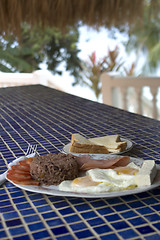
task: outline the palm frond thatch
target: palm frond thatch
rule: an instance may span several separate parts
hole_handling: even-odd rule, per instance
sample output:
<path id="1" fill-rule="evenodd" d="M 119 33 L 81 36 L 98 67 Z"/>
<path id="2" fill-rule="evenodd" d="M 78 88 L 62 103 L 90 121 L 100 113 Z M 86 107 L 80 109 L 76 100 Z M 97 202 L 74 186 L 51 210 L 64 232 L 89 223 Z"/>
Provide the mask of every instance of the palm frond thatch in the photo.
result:
<path id="1" fill-rule="evenodd" d="M 144 0 L 0 0 L 0 32 L 3 33 L 12 32 L 16 34 L 20 32 L 20 26 L 21 22 L 26 22 L 32 25 L 37 24 L 52 26 L 57 27 L 64 29 L 66 26 L 75 24 L 76 22 L 80 21 L 84 24 L 97 27 L 100 26 L 105 26 L 109 27 L 113 25 L 116 26 L 121 26 L 127 22 L 131 24 L 137 20 L 137 18 L 141 18 L 143 11 Z"/>

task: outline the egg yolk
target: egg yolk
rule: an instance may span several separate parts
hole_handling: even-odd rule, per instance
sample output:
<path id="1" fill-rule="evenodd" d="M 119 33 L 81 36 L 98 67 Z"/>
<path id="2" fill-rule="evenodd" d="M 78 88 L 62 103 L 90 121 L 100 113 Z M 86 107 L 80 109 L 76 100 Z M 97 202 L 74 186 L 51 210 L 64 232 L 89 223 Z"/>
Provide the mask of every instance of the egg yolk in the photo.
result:
<path id="1" fill-rule="evenodd" d="M 96 186 L 101 182 L 94 182 L 90 176 L 89 175 L 87 176 L 77 178 L 72 181 L 72 185 L 81 187 Z"/>
<path id="2" fill-rule="evenodd" d="M 135 175 L 140 171 L 138 169 L 126 167 L 118 167 L 114 169 L 118 175 L 123 174 Z"/>

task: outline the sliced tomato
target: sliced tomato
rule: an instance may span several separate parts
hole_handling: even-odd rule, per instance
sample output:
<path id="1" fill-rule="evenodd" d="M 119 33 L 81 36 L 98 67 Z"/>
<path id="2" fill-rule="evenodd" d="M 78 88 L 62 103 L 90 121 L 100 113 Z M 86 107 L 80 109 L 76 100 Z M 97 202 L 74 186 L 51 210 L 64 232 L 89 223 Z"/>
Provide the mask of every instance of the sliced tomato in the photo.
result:
<path id="1" fill-rule="evenodd" d="M 9 175 L 10 174 L 14 174 L 12 175 L 16 174 L 23 175 L 28 175 L 26 176 L 30 175 L 30 172 L 24 171 L 20 169 L 13 169 L 15 170 L 12 169 L 10 170 L 8 170 Z"/>
<path id="2" fill-rule="evenodd" d="M 17 164 L 19 165 L 12 165 L 11 168 L 13 170 L 17 169 L 22 170 L 26 172 L 30 172 L 30 167 L 27 163 L 24 167 L 24 165 Z"/>
<path id="3" fill-rule="evenodd" d="M 26 160 L 26 164 L 27 162 L 30 166 L 30 164 L 33 160 L 33 159 L 37 157 L 30 157 L 32 158 L 29 158 Z"/>
<path id="4" fill-rule="evenodd" d="M 27 160 L 28 159 L 19 161 L 19 164 L 22 165 L 28 165 Z"/>
<path id="5" fill-rule="evenodd" d="M 12 182 L 14 182 L 16 184 L 29 185 L 37 185 L 38 187 L 39 183 L 39 182 L 35 180 L 31 179 L 32 180 L 26 180 L 22 181 L 12 180 Z"/>
<path id="6" fill-rule="evenodd" d="M 16 181 L 20 180 L 18 181 L 28 180 L 32 179 L 30 175 L 21 175 L 16 173 L 12 173 L 8 172 L 7 174 L 7 178 L 11 180 L 18 180 Z"/>

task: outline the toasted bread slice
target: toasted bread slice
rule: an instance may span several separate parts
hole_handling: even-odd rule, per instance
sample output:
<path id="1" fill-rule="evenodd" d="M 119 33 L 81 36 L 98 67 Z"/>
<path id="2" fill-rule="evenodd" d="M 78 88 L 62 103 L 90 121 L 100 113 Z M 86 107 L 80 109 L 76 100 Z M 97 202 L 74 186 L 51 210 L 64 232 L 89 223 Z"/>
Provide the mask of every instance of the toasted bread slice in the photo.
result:
<path id="1" fill-rule="evenodd" d="M 91 142 L 83 136 L 78 133 L 74 133 L 76 134 L 72 134 L 71 139 L 71 145 L 77 147 L 81 147 L 81 145 L 87 145 L 85 146 L 89 145 L 93 145 L 93 143 Z"/>
<path id="2" fill-rule="evenodd" d="M 112 148 L 114 150 L 121 149 L 119 150 L 122 151 L 126 149 L 127 143 L 126 141 L 122 141 L 120 140 L 120 136 L 118 135 L 106 135 L 108 136 L 98 137 L 87 139 L 94 144 L 97 144 L 105 146 L 109 149 L 110 152 Z M 112 151 L 114 152 L 116 151 Z"/>
<path id="3" fill-rule="evenodd" d="M 108 149 L 104 146 L 98 145 L 87 145 L 87 147 L 84 145 L 80 147 L 76 147 L 72 145 L 71 145 L 69 149 L 69 152 L 78 153 L 88 153 L 103 154 L 107 154 L 109 153 Z"/>
<path id="4" fill-rule="evenodd" d="M 79 153 L 109 153 L 108 149 L 104 146 L 99 144 L 95 144 L 90 141 L 81 135 L 77 133 L 73 134 L 72 133 L 71 141 L 71 145 L 69 149 L 70 152 Z"/>

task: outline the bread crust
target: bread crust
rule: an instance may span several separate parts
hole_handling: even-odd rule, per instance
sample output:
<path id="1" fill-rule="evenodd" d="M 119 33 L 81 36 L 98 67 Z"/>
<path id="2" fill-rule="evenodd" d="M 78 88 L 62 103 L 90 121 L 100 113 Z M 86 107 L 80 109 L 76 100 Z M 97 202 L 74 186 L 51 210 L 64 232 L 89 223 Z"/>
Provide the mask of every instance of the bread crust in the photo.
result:
<path id="1" fill-rule="evenodd" d="M 78 153 L 94 153 L 105 154 L 109 153 L 108 149 L 106 147 L 99 145 L 88 145 L 84 144 L 83 146 L 82 143 L 80 147 L 76 147 L 72 145 L 70 146 L 69 151 L 69 152 Z"/>

